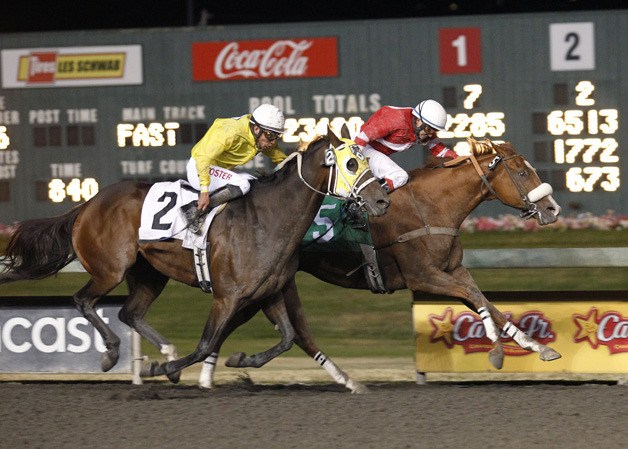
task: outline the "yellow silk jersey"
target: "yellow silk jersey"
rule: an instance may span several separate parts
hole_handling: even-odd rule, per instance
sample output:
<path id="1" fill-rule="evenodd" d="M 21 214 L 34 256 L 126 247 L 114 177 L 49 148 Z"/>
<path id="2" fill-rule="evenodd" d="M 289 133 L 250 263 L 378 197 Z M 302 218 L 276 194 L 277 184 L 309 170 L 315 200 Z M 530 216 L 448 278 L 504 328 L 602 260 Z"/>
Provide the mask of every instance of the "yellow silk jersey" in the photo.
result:
<path id="1" fill-rule="evenodd" d="M 201 187 L 207 187 L 210 183 L 209 169 L 211 165 L 218 166 L 230 170 L 247 162 L 254 158 L 259 151 L 255 143 L 255 138 L 249 126 L 251 114 L 235 118 L 222 118 L 216 119 L 201 140 L 192 148 L 191 157 L 195 159 Z M 275 142 L 271 148 L 262 152 L 276 164 L 284 160 L 287 156 Z"/>

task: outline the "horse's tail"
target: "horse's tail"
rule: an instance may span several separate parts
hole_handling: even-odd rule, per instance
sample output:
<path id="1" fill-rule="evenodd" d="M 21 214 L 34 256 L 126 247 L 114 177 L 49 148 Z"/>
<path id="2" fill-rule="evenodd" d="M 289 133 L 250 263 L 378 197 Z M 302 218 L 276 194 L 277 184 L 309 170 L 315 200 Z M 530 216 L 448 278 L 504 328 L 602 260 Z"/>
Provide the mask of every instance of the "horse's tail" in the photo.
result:
<path id="1" fill-rule="evenodd" d="M 77 257 L 72 246 L 72 232 L 74 223 L 80 210 L 79 205 L 65 214 L 57 217 L 28 220 L 18 223 L 16 228 L 9 241 L 4 256 L 4 261 L 0 256 L 0 284 L 21 280 L 31 280 L 42 279 L 55 274 Z"/>

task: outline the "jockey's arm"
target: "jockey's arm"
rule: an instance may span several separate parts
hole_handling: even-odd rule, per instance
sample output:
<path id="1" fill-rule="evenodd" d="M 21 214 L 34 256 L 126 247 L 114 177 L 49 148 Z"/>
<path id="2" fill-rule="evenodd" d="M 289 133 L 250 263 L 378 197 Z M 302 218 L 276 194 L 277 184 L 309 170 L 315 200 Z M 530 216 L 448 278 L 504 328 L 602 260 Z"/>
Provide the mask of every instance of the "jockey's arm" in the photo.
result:
<path id="1" fill-rule="evenodd" d="M 283 161 L 283 160 L 287 158 L 287 156 L 279 147 L 276 142 L 275 143 L 270 149 L 264 150 L 261 152 L 264 154 L 276 165 Z"/>
<path id="2" fill-rule="evenodd" d="M 206 139 L 202 139 L 195 146 L 192 151 L 192 156 L 195 160 L 200 184 L 200 192 L 197 207 L 202 210 L 206 210 L 209 206 L 210 197 L 209 193 L 210 177 L 210 169 L 211 165 L 216 165 L 216 157 L 224 150 L 224 146 Z"/>
<path id="3" fill-rule="evenodd" d="M 447 158 L 454 159 L 458 157 L 457 153 L 451 149 L 447 147 L 444 143 L 437 138 L 434 138 L 426 143 L 425 146 L 435 157 Z"/>

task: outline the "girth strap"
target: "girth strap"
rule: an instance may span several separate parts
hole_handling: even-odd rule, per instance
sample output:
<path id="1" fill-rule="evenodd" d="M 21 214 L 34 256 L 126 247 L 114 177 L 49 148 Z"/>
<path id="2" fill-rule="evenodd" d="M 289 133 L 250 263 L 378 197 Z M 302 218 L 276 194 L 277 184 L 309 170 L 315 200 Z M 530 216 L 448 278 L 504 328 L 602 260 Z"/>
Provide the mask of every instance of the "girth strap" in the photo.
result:
<path id="1" fill-rule="evenodd" d="M 387 289 L 380 271 L 376 253 L 374 247 L 370 245 L 360 243 L 359 246 L 363 256 L 364 262 L 357 267 L 345 275 L 349 277 L 361 268 L 364 268 L 364 275 L 370 290 L 374 293 L 390 293 L 390 290 Z"/>
<path id="2" fill-rule="evenodd" d="M 378 248 L 379 249 L 391 246 L 398 243 L 403 243 L 418 237 L 429 235 L 449 235 L 454 237 L 459 235 L 459 229 L 446 227 L 432 227 L 426 224 L 425 227 L 414 230 L 403 234 L 397 237 L 397 239 Z"/>

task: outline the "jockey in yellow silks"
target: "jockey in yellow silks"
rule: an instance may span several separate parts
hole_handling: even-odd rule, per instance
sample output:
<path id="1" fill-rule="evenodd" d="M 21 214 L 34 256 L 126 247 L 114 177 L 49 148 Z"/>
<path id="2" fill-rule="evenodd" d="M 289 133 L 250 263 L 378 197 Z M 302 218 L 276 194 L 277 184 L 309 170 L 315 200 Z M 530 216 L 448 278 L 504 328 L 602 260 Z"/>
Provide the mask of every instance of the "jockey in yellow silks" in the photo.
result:
<path id="1" fill-rule="evenodd" d="M 285 120 L 282 112 L 277 108 L 269 104 L 263 104 L 250 114 L 235 118 L 220 118 L 215 120 L 202 139 L 193 147 L 187 167 L 187 180 L 196 189 L 200 191 L 197 209 L 205 212 L 209 207 L 213 207 L 246 194 L 250 189 L 250 175 L 235 172 L 230 170 L 246 163 L 255 157 L 258 152 L 262 152 L 276 164 L 284 160 L 287 156 L 276 143 L 283 133 Z"/>

